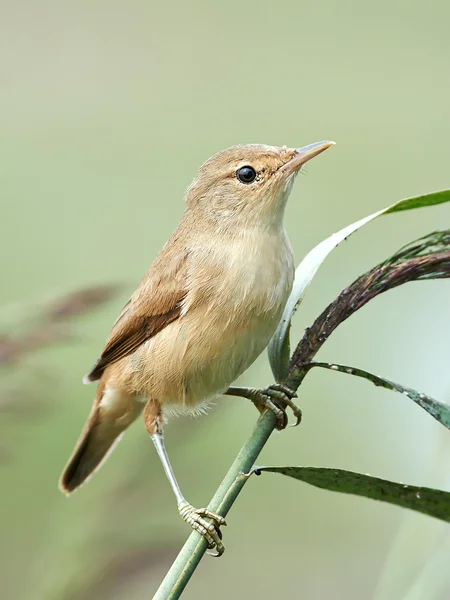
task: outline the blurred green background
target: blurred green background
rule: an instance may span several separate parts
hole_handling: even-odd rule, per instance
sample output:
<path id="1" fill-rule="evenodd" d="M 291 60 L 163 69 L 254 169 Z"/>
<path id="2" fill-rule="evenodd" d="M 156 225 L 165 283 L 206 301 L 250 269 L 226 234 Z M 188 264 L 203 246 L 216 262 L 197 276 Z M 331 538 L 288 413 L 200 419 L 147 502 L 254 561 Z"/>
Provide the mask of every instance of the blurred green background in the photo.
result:
<path id="1" fill-rule="evenodd" d="M 190 530 L 178 518 L 172 494 L 141 421 L 134 425 L 100 473 L 69 500 L 58 492 L 57 481 L 90 408 L 94 390 L 80 381 L 95 360 L 118 312 L 183 212 L 183 193 L 201 163 L 216 151 L 233 144 L 251 142 L 296 146 L 327 138 L 336 140 L 336 147 L 308 165 L 307 176 L 299 176 L 287 212 L 287 226 L 298 261 L 315 244 L 339 228 L 398 199 L 449 186 L 450 5 L 443 1 L 356 2 L 338 1 L 221 2 L 66 2 L 25 0 L 0 4 L 0 155 L 2 275 L 0 321 L 2 338 L 25 330 L 38 319 L 44 303 L 85 286 L 121 282 L 123 294 L 87 317 L 71 322 L 72 339 L 3 366 L 0 385 L 1 456 L 0 537 L 2 598 L 15 600 L 150 599 Z M 227 551 L 221 561 L 205 558 L 186 591 L 184 598 L 274 597 L 345 600 L 441 600 L 450 598 L 450 535 L 446 524 L 390 506 L 317 490 L 286 478 L 266 476 L 250 481 L 229 516 L 224 536 Z M 333 466 L 407 482 L 449 489 L 449 436 L 436 422 L 403 397 L 333 372 L 312 372 L 301 389 L 302 426 L 272 437 L 258 463 Z M 443 399 L 449 399 L 450 284 L 444 281 L 410 284 L 380 297 L 340 327 L 320 353 L 320 358 L 360 366 Z M 205 505 L 253 427 L 257 413 L 245 400 L 224 398 L 205 418 L 173 420 L 166 429 L 166 443 L 182 488 L 192 504 Z M 347 283 L 412 239 L 449 224 L 449 208 L 445 205 L 382 218 L 341 246 L 322 267 L 295 319 L 293 342 Z M 242 377 L 241 384 L 264 385 L 272 382 L 266 354 Z"/>

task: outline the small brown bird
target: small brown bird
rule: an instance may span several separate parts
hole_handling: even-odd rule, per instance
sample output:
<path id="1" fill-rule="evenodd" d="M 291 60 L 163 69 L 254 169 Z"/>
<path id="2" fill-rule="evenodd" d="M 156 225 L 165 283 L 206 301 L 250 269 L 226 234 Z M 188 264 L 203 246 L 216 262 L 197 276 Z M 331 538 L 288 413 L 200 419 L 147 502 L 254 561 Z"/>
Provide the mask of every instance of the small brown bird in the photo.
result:
<path id="1" fill-rule="evenodd" d="M 122 433 L 143 411 L 145 426 L 152 438 L 176 497 L 181 516 L 206 538 L 209 547 L 221 554 L 224 550 L 219 527 L 225 523 L 224 518 L 205 509 L 195 509 L 183 497 L 170 465 L 163 441 L 164 414 L 199 412 L 217 395 L 225 393 L 249 397 L 261 411 L 270 408 L 276 412 L 280 429 L 286 424 L 284 408 L 290 405 L 299 419 L 300 413 L 293 403 L 289 390 L 275 386 L 262 390 L 229 387 L 254 361 L 267 345 L 276 328 L 292 287 L 294 272 L 292 250 L 283 225 L 284 209 L 296 176 L 303 164 L 335 143 L 326 140 L 299 149 L 261 145 L 238 145 L 217 153 L 203 165 L 186 193 L 186 207 L 180 223 L 149 269 L 117 320 L 100 357 L 85 378 L 86 382 L 99 381 L 93 407 L 74 451 L 60 479 L 60 489 L 68 494 L 79 486 L 98 468 Z"/>

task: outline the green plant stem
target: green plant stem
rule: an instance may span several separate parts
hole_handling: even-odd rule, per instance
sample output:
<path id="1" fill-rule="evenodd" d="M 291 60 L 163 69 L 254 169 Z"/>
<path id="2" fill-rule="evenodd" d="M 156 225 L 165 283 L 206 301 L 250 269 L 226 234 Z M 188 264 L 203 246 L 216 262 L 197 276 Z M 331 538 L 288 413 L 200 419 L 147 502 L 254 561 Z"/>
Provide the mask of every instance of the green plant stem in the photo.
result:
<path id="1" fill-rule="evenodd" d="M 388 261 L 382 263 L 360 277 L 342 292 L 319 316 L 300 341 L 291 357 L 285 380 L 281 382 L 292 390 L 297 390 L 313 364 L 311 362 L 318 351 L 331 334 L 340 324 L 374 297 L 392 288 L 412 280 L 450 277 L 450 252 L 442 251 L 449 246 L 450 234 L 446 231 L 432 234 L 402 249 Z M 249 473 L 262 449 L 276 426 L 276 419 L 273 412 L 267 411 L 258 421 L 252 434 L 241 450 L 213 498 L 208 507 L 213 512 L 226 516 L 248 478 L 244 474 Z M 206 541 L 198 533 L 193 532 L 188 539 L 155 595 L 154 600 L 175 600 L 179 598 L 207 549 Z M 390 382 L 384 381 L 383 386 L 391 385 L 391 389 L 399 389 Z M 288 353 L 285 347 L 283 356 L 286 360 Z M 395 210 L 406 209 L 403 205 Z M 448 200 L 439 199 L 436 203 Z"/>
<path id="2" fill-rule="evenodd" d="M 250 472 L 257 458 L 276 426 L 276 418 L 273 412 L 268 411 L 260 417 L 252 434 L 242 448 L 211 501 L 208 507 L 211 511 L 216 512 L 223 516 L 226 516 L 248 478 L 244 475 Z M 175 600 L 179 598 L 207 549 L 206 540 L 196 532 L 192 532 L 154 596 L 154 600 Z"/>

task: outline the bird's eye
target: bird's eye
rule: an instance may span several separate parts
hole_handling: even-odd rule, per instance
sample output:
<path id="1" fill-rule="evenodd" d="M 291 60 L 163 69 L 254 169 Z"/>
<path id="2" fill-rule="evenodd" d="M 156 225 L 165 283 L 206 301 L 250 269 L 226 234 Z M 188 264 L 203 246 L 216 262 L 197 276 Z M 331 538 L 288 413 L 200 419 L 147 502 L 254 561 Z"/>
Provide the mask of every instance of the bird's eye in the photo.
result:
<path id="1" fill-rule="evenodd" d="M 240 168 L 236 171 L 236 176 L 241 183 L 248 184 L 252 183 L 256 178 L 257 174 L 254 168 L 250 166 L 244 166 Z"/>

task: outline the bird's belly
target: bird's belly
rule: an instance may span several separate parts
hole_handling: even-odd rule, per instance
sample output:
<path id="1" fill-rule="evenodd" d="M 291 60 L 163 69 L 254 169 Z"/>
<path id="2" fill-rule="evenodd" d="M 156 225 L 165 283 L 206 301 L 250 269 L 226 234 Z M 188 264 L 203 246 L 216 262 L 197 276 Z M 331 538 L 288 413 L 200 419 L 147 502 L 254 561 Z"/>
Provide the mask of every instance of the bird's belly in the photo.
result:
<path id="1" fill-rule="evenodd" d="M 214 340 L 208 347 L 194 348 L 188 353 L 186 364 L 191 366 L 184 371 L 183 377 L 185 395 L 184 402 L 188 405 L 194 405 L 225 391 L 255 360 L 265 348 L 274 330 L 271 319 L 267 317 L 263 319 L 255 319 L 244 329 L 230 328 L 222 333 L 221 339 Z"/>
<path id="2" fill-rule="evenodd" d="M 131 370 L 132 390 L 139 395 L 157 400 L 164 406 L 183 411 L 192 409 L 199 405 L 206 403 L 216 395 L 225 391 L 254 361 L 267 345 L 280 319 L 282 306 L 261 316 L 247 317 L 243 323 L 240 319 L 218 318 L 207 313 L 201 317 L 194 312 L 172 323 L 128 359 Z"/>
<path id="3" fill-rule="evenodd" d="M 163 405 L 175 405 L 182 409 L 196 406 L 224 391 L 250 366 L 267 345 L 275 330 L 292 287 L 293 273 L 292 255 L 286 238 L 278 235 L 272 238 L 255 239 L 252 244 L 241 247 L 236 243 L 229 248 L 224 261 L 223 255 L 215 258 L 206 253 L 204 259 L 209 264 L 206 277 L 199 272 L 193 281 L 181 316 L 144 344 L 131 356 L 126 358 L 125 369 L 128 373 L 128 391 L 144 397 L 156 400 Z M 234 276 L 230 282 L 230 270 Z M 253 248 L 253 252 L 248 252 L 248 247 Z"/>

